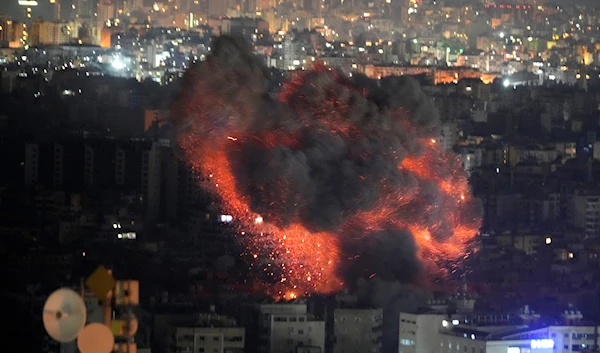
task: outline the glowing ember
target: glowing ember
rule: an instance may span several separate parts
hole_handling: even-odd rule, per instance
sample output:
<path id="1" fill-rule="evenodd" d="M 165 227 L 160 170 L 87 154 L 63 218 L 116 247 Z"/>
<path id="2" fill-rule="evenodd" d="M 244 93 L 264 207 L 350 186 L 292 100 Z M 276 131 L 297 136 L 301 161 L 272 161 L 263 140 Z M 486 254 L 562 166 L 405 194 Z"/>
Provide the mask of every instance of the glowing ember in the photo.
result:
<path id="1" fill-rule="evenodd" d="M 335 72 L 320 68 L 299 74 L 290 82 L 284 84 L 278 99 L 270 98 L 265 71 L 243 44 L 222 36 L 213 46 L 213 54 L 204 62 L 188 71 L 174 114 L 180 142 L 188 162 L 207 176 L 204 186 L 215 194 L 225 212 L 231 215 L 240 228 L 238 234 L 247 251 L 243 256 L 262 274 L 263 291 L 278 297 L 293 299 L 305 294 L 335 292 L 358 277 L 410 281 L 432 262 L 439 269 L 459 261 L 468 255 L 470 245 L 480 226 L 479 208 L 472 198 L 466 175 L 457 157 L 444 151 L 435 138 L 435 129 L 439 121 L 417 86 L 402 78 L 350 81 Z"/>

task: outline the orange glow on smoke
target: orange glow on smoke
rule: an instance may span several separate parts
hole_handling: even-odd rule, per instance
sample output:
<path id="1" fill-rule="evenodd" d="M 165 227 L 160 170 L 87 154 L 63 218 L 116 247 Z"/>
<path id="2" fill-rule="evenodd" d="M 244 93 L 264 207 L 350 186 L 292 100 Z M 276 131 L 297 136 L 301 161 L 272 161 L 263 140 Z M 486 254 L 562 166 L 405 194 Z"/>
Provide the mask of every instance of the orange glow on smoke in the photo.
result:
<path id="1" fill-rule="evenodd" d="M 457 157 L 445 152 L 433 140 L 428 143 L 422 141 L 425 151 L 422 155 L 406 157 L 401 163 L 400 168 L 408 170 L 423 180 L 435 183 L 448 197 L 449 204 L 446 204 L 446 220 L 452 227 L 453 233 L 443 241 L 437 241 L 431 234 L 429 228 L 437 226 L 435 224 L 425 227 L 418 224 L 405 224 L 417 241 L 422 252 L 422 256 L 437 261 L 446 259 L 451 260 L 464 256 L 468 245 L 477 233 L 481 224 L 479 219 L 474 219 L 464 224 L 460 221 L 460 204 L 464 204 L 472 198 L 471 192 L 466 175 L 462 170 L 458 168 L 461 164 Z"/>
<path id="2" fill-rule="evenodd" d="M 285 228 L 279 228 L 269 223 L 259 224 L 255 221 L 257 215 L 251 212 L 245 197 L 237 192 L 234 175 L 232 174 L 226 152 L 230 148 L 226 145 L 238 141 L 227 137 L 221 146 L 212 145 L 207 153 L 195 154 L 198 158 L 191 162 L 202 170 L 210 171 L 211 176 L 204 181 L 212 190 L 216 192 L 228 213 L 232 214 L 246 232 L 260 235 L 240 237 L 254 258 L 259 262 L 278 264 L 283 271 L 278 276 L 276 285 L 263 285 L 261 290 L 275 297 L 294 299 L 301 295 L 312 293 L 330 293 L 340 290 L 343 286 L 342 280 L 337 274 L 340 259 L 338 237 L 333 234 L 324 233 L 312 233 L 300 224 L 292 224 Z M 454 204 L 447 208 L 447 220 L 453 228 L 453 233 L 442 240 L 436 239 L 430 232 L 437 224 L 421 225 L 417 220 L 413 222 L 406 219 L 401 220 L 394 218 L 398 208 L 408 204 L 418 196 L 416 189 L 401 193 L 390 193 L 381 198 L 379 205 L 368 211 L 360 212 L 351 218 L 341 227 L 340 232 L 354 228 L 364 229 L 365 233 L 380 230 L 382 224 L 389 222 L 400 228 L 409 229 L 419 246 L 419 258 L 427 259 L 435 262 L 460 259 L 467 255 L 466 249 L 478 231 L 480 225 L 478 220 L 465 224 L 461 224 L 459 218 L 460 203 L 472 197 L 465 174 L 460 171 L 460 164 L 452 164 L 453 168 L 437 168 L 441 166 L 448 166 L 449 160 L 438 160 L 440 155 L 445 155 L 436 144 L 425 143 L 426 150 L 421 156 L 409 157 L 403 160 L 399 168 L 408 170 L 419 178 L 433 182 L 446 193 Z M 259 256 L 260 249 L 272 249 L 267 258 Z M 276 138 L 266 136 L 263 141 L 266 144 L 275 144 Z M 265 271 L 270 271 L 271 266 L 265 266 Z M 371 278 L 377 275 L 372 273 Z"/>
<path id="3" fill-rule="evenodd" d="M 257 235 L 240 238 L 248 249 L 252 249 L 252 257 L 258 261 L 275 262 L 285 259 L 284 263 L 278 264 L 283 271 L 279 276 L 277 285 L 264 285 L 263 291 L 275 297 L 294 299 L 298 297 L 299 293 L 325 293 L 334 292 L 342 288 L 342 280 L 336 275 L 337 265 L 339 259 L 337 240 L 335 236 L 325 233 L 311 233 L 299 224 L 292 224 L 283 229 L 267 223 L 259 223 L 255 221 L 257 216 L 250 211 L 246 199 L 237 192 L 233 175 L 225 152 L 228 148 L 224 145 L 211 147 L 211 152 L 203 154 L 191 162 L 202 170 L 210 170 L 210 177 L 204 182 L 205 186 L 216 192 L 223 203 L 226 210 L 239 222 L 243 224 L 244 233 L 249 232 Z M 267 258 L 260 258 L 256 253 L 265 248 L 272 248 Z M 269 271 L 270 266 L 266 266 L 264 270 Z M 228 142 L 233 141 L 227 137 Z"/>
<path id="4" fill-rule="evenodd" d="M 334 233 L 311 231 L 296 221 L 284 227 L 278 227 L 265 215 L 258 215 L 252 212 L 248 198 L 239 192 L 229 156 L 244 140 L 253 140 L 268 148 L 281 145 L 292 147 L 298 143 L 295 137 L 278 131 L 256 133 L 251 135 L 224 129 L 223 135 L 218 131 L 210 131 L 210 139 L 205 140 L 199 139 L 190 134 L 180 135 L 180 142 L 186 153 L 187 160 L 204 175 L 202 184 L 216 195 L 224 211 L 233 216 L 235 222 L 239 225 L 238 238 L 246 247 L 248 257 L 252 258 L 251 265 L 264 271 L 267 276 L 273 279 L 272 283 L 262 285 L 260 290 L 275 297 L 293 299 L 312 293 L 331 293 L 341 289 L 345 285 L 339 274 L 341 259 L 340 240 L 345 233 L 368 235 L 390 225 L 410 232 L 418 246 L 418 258 L 439 264 L 449 261 L 455 263 L 468 256 L 470 245 L 479 229 L 481 220 L 475 217 L 464 219 L 465 208 L 473 200 L 466 173 L 457 157 L 445 151 L 435 139 L 425 137 L 418 141 L 420 152 L 408 156 L 399 162 L 398 170 L 412 175 L 419 180 L 418 186 L 402 188 L 384 187 L 374 206 L 351 215 Z M 343 118 L 345 105 L 333 97 L 309 114 L 323 115 L 322 126 L 333 133 L 347 136 L 356 128 Z M 426 210 L 443 210 L 445 216 L 440 220 L 428 221 L 426 212 L 416 212 L 409 206 L 418 199 L 423 185 L 434 185 L 442 191 L 443 197 L 428 204 Z M 294 96 L 294 89 L 302 83 L 300 78 L 291 82 L 281 95 L 280 100 L 294 107 L 294 99 L 303 99 Z M 187 107 L 201 111 L 202 106 L 221 106 L 219 101 L 199 103 L 200 108 Z M 232 117 L 223 119 L 223 126 L 235 125 Z M 363 182 L 380 183 L 380 180 L 367 180 L 362 176 Z M 411 128 L 407 120 L 400 120 L 407 128 Z M 377 277 L 376 272 L 368 277 Z"/>

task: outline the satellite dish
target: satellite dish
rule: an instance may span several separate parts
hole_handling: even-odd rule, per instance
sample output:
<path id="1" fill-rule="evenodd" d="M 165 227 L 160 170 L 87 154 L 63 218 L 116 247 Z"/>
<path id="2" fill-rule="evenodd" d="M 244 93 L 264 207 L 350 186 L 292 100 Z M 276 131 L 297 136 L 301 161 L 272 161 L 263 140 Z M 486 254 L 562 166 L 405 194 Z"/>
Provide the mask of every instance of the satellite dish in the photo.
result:
<path id="1" fill-rule="evenodd" d="M 43 324 L 49 336 L 53 339 L 59 342 L 64 343 L 73 341 L 78 335 L 81 330 L 85 325 L 87 314 L 86 308 L 83 300 L 77 292 L 67 288 L 62 288 L 52 293 L 48 298 L 43 308 Z"/>
<path id="2" fill-rule="evenodd" d="M 110 329 L 105 325 L 98 323 L 93 323 L 85 326 L 77 338 L 77 347 L 81 353 L 108 353 L 112 352 L 115 344 L 113 335 Z"/>

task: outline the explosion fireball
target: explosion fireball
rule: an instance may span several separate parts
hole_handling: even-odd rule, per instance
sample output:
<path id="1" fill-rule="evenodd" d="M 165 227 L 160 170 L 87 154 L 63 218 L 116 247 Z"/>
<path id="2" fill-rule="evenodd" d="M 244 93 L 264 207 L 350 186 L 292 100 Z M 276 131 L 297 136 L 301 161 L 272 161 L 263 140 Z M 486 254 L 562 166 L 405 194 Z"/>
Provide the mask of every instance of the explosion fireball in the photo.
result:
<path id="1" fill-rule="evenodd" d="M 273 94 L 268 71 L 259 62 L 246 43 L 227 37 L 221 37 L 214 42 L 211 56 L 187 71 L 173 114 L 185 159 L 204 175 L 203 184 L 216 195 L 222 210 L 232 215 L 239 228 L 238 237 L 245 247 L 249 263 L 263 272 L 269 284 L 264 290 L 270 295 L 291 299 L 305 294 L 334 292 L 362 277 L 413 282 L 425 268 L 440 271 L 468 256 L 470 246 L 480 227 L 480 206 L 472 197 L 465 172 L 457 156 L 444 150 L 436 140 L 440 121 L 431 104 L 413 81 L 404 77 L 391 77 L 376 81 L 361 77 L 349 78 L 340 73 L 318 66 L 312 70 L 299 72 Z"/>

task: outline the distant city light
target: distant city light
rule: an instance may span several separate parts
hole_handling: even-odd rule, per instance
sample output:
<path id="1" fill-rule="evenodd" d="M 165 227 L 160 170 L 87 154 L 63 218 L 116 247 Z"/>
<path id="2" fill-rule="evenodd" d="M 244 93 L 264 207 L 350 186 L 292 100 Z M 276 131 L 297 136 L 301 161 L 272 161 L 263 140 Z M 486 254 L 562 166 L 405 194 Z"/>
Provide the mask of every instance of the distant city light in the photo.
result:
<path id="1" fill-rule="evenodd" d="M 442 326 L 444 327 L 448 327 L 448 321 L 444 320 L 442 320 Z"/>
<path id="2" fill-rule="evenodd" d="M 118 70 L 121 70 L 125 68 L 125 64 L 118 58 L 115 58 L 112 63 L 112 67 Z"/>
<path id="3" fill-rule="evenodd" d="M 458 325 L 459 324 L 459 320 L 452 320 L 452 324 L 454 325 Z"/>
<path id="4" fill-rule="evenodd" d="M 506 35 L 502 32 L 499 33 L 500 38 L 504 38 L 505 36 Z"/>
<path id="5" fill-rule="evenodd" d="M 547 244 L 551 244 L 552 243 L 552 239 L 549 237 L 548 236 L 545 240 L 546 245 Z"/>
<path id="6" fill-rule="evenodd" d="M 510 81 L 507 79 L 503 81 L 503 86 L 506 87 L 510 86 Z"/>
<path id="7" fill-rule="evenodd" d="M 136 233 L 134 232 L 128 232 L 126 233 L 118 233 L 117 236 L 118 239 L 136 239 Z"/>
<path id="8" fill-rule="evenodd" d="M 536 340 L 531 340 L 531 349 L 550 349 L 554 348 L 554 341 L 551 339 L 538 339 Z"/>
<path id="9" fill-rule="evenodd" d="M 220 215 L 220 221 L 224 223 L 228 223 L 232 221 L 233 219 L 234 218 L 230 215 Z"/>
<path id="10" fill-rule="evenodd" d="M 255 218 L 255 224 L 259 224 L 263 223 L 263 218 L 260 216 L 259 216 Z"/>
<path id="11" fill-rule="evenodd" d="M 38 6 L 38 2 L 37 1 L 27 0 L 19 0 L 18 3 L 21 6 Z"/>

